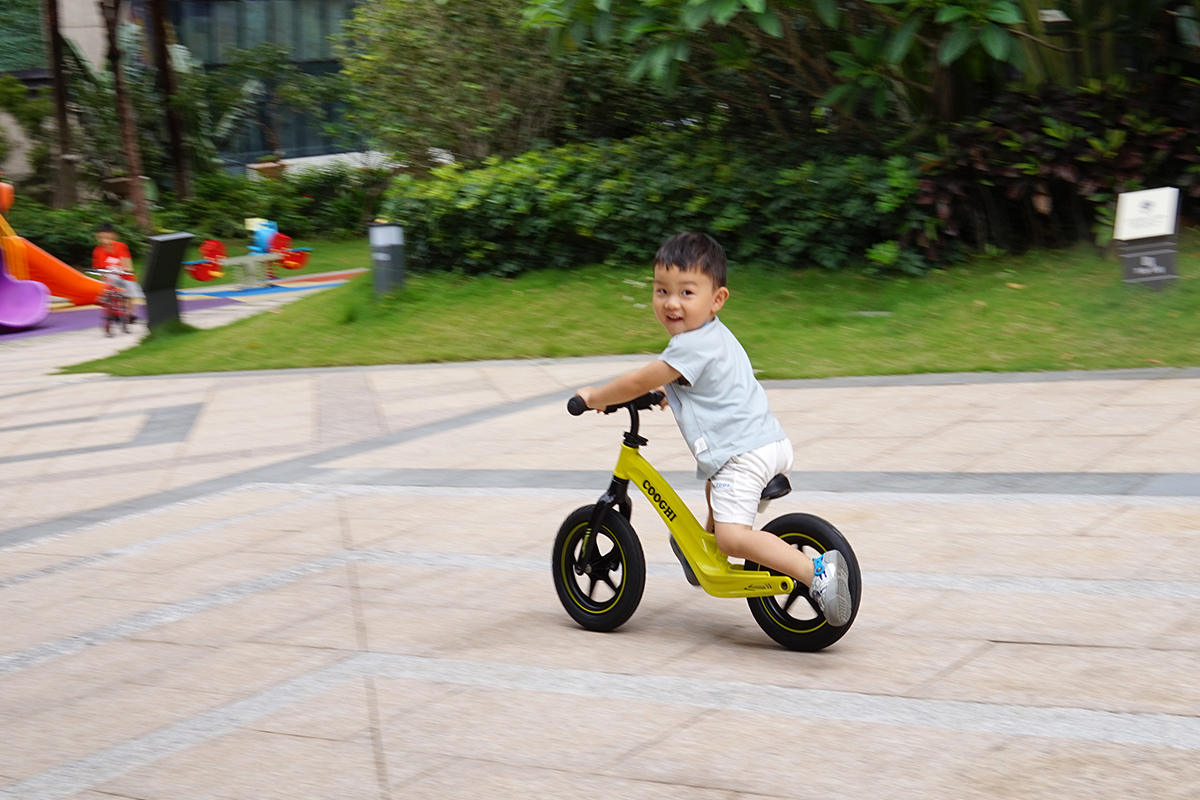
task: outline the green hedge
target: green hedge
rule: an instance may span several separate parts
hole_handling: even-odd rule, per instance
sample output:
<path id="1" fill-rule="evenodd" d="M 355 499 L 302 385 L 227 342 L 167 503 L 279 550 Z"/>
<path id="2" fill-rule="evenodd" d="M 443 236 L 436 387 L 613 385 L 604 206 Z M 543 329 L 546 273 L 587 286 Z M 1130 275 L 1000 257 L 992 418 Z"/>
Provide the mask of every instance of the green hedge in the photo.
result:
<path id="1" fill-rule="evenodd" d="M 137 255 L 144 249 L 145 240 L 131 217 L 124 213 L 116 213 L 102 203 L 87 203 L 63 210 L 52 209 L 18 194 L 10 212 L 6 217 L 15 232 L 47 252 L 68 264 L 82 268 L 90 268 L 92 250 L 96 246 L 95 229 L 102 223 L 112 223 L 119 239 L 127 244 L 133 255 Z"/>
<path id="2" fill-rule="evenodd" d="M 602 142 L 537 151 L 472 170 L 446 165 L 426 177 L 402 175 L 392 184 L 383 213 L 405 227 L 410 267 L 511 275 L 530 269 L 602 262 L 648 262 L 663 239 L 679 230 L 705 230 L 720 240 L 735 261 L 765 261 L 790 266 L 922 272 L 928 265 L 917 245 L 933 223 L 913 202 L 918 185 L 915 162 L 908 158 L 829 155 L 806 158 L 796 153 L 759 150 L 693 130 L 612 142 Z"/>
<path id="3" fill-rule="evenodd" d="M 179 202 L 166 202 L 157 216 L 162 227 L 174 230 L 187 230 L 201 237 L 231 238 L 245 235 L 244 219 L 259 216 L 277 222 L 280 231 L 294 237 L 365 235 L 366 224 L 378 214 L 384 188 L 391 174 L 384 170 L 355 169 L 343 165 L 286 174 L 281 180 L 264 180 L 218 172 L 196 177 L 192 198 Z"/>

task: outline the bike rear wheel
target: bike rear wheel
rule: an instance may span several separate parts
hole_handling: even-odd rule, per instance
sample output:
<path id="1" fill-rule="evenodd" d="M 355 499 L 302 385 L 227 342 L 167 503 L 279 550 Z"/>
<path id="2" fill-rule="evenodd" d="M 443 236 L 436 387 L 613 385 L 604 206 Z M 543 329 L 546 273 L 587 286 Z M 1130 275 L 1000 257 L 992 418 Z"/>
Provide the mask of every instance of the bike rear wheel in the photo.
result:
<path id="1" fill-rule="evenodd" d="M 830 625 L 809 595 L 807 588 L 797 580 L 795 588 L 790 594 L 747 598 L 748 605 L 756 621 L 766 634 L 786 648 L 799 651 L 816 651 L 832 645 L 847 632 L 857 615 L 861 597 L 861 571 L 855 555 L 847 539 L 829 522 L 811 514 L 796 513 L 782 516 L 764 525 L 763 529 L 774 534 L 811 557 L 832 550 L 838 550 L 847 569 L 853 609 L 850 618 L 845 625 L 838 627 Z M 745 569 L 765 569 L 747 560 Z"/>
<path id="2" fill-rule="evenodd" d="M 630 619 L 640 602 L 644 590 L 646 569 L 644 555 L 639 539 L 628 521 L 618 511 L 610 510 L 593 533 L 589 529 L 595 505 L 587 505 L 572 512 L 560 527 L 553 546 L 552 569 L 555 587 L 561 603 L 571 618 L 582 627 L 595 631 L 612 631 Z"/>

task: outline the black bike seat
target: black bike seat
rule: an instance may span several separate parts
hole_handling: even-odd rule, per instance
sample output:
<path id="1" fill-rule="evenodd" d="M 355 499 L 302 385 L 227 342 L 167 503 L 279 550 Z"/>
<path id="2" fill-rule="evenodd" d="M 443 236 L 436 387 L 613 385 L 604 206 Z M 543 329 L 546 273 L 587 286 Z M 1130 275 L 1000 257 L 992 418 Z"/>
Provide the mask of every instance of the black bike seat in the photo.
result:
<path id="1" fill-rule="evenodd" d="M 761 500 L 771 500 L 780 498 L 790 493 L 791 489 L 790 483 L 786 475 L 778 474 L 769 481 L 761 492 Z"/>

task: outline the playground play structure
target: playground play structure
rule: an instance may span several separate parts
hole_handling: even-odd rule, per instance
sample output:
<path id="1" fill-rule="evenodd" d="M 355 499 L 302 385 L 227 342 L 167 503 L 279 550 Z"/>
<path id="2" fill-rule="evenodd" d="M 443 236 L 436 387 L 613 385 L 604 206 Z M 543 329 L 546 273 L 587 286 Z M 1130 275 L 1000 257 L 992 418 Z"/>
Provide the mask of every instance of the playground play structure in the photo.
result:
<path id="1" fill-rule="evenodd" d="M 0 330 L 31 328 L 43 322 L 50 312 L 50 297 L 63 298 L 75 306 L 99 305 L 106 290 L 104 281 L 91 278 L 16 234 L 3 216 L 12 207 L 14 190 L 11 184 L 0 182 Z M 182 263 L 189 273 L 199 281 L 209 281 L 222 276 L 229 267 L 240 271 L 239 282 L 244 287 L 266 286 L 276 275 L 276 268 L 299 269 L 307 262 L 309 248 L 292 248 L 292 238 L 279 232 L 276 223 L 263 219 L 248 219 L 245 223 L 253 238 L 248 255 L 229 257 L 224 244 L 217 240 L 206 240 L 200 247 L 201 260 Z M 177 272 L 171 270 L 172 294 Z"/>
<path id="2" fill-rule="evenodd" d="M 51 295 L 64 298 L 76 305 L 95 304 L 105 290 L 105 283 L 87 276 L 24 239 L 16 234 L 3 216 L 11 207 L 14 197 L 13 185 L 0 182 L 0 327 L 23 328 L 36 326 L 45 319 L 49 312 L 49 299 Z"/>
<path id="3" fill-rule="evenodd" d="M 276 222 L 258 218 L 252 218 L 245 221 L 246 228 L 251 232 L 253 239 L 246 255 L 229 257 L 224 242 L 213 239 L 205 240 L 198 248 L 203 259 L 184 262 L 184 267 L 194 279 L 205 282 L 224 276 L 228 268 L 238 270 L 237 284 L 249 287 L 264 286 L 277 277 L 276 267 L 292 270 L 299 269 L 306 264 L 310 248 L 292 248 L 292 238 L 279 232 Z"/>

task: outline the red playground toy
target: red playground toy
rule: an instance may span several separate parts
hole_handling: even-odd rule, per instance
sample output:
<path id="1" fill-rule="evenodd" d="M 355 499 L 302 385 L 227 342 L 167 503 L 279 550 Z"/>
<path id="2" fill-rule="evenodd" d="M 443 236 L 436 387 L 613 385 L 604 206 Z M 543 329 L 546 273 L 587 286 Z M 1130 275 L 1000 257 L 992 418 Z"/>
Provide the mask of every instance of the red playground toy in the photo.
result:
<path id="1" fill-rule="evenodd" d="M 270 220 L 247 220 L 247 225 L 254 233 L 254 243 L 249 246 L 249 255 L 229 257 L 223 242 L 213 239 L 204 240 L 199 249 L 202 260 L 184 262 L 185 269 L 197 280 L 205 282 L 225 276 L 226 267 L 237 267 L 240 271 L 238 283 L 247 286 L 265 286 L 277 277 L 276 267 L 293 270 L 302 268 L 306 263 L 310 250 L 306 248 L 293 248 L 291 237 L 278 232 L 276 224 Z"/>

